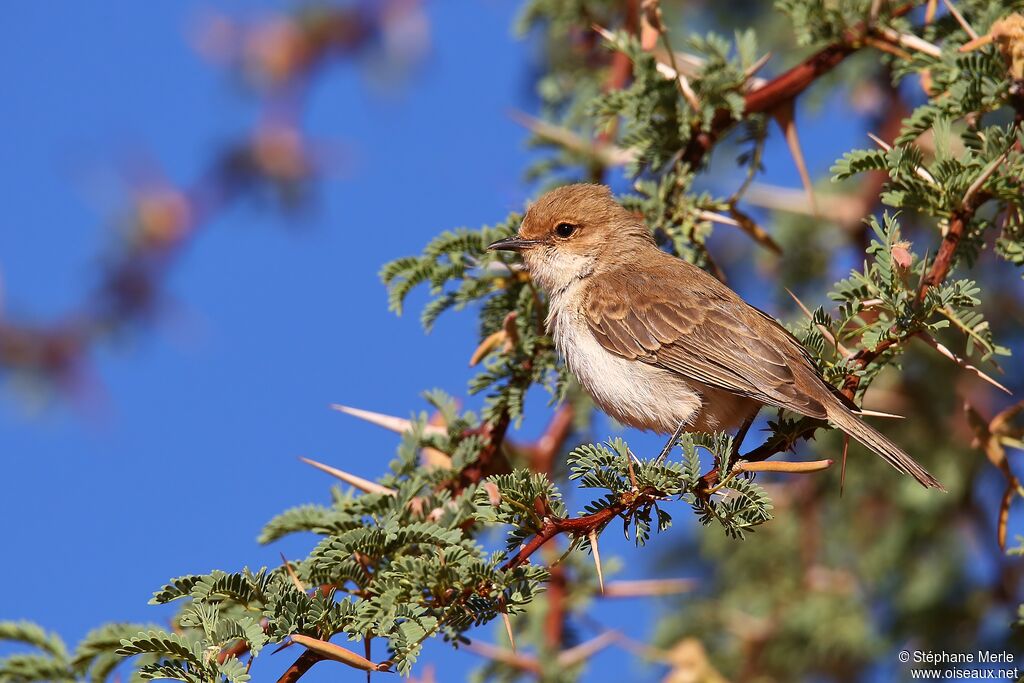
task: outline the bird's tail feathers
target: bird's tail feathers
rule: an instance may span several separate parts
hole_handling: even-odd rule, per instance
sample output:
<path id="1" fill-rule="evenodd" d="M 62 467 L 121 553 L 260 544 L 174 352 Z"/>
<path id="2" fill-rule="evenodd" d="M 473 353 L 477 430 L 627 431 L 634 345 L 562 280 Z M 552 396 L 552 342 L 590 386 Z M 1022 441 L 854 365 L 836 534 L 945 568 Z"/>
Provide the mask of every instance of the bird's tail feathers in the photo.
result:
<path id="1" fill-rule="evenodd" d="M 944 487 L 926 470 L 916 461 L 893 442 L 861 419 L 838 401 L 826 407 L 829 421 L 870 449 L 899 471 L 913 477 L 925 487 L 939 489 L 945 491 Z"/>

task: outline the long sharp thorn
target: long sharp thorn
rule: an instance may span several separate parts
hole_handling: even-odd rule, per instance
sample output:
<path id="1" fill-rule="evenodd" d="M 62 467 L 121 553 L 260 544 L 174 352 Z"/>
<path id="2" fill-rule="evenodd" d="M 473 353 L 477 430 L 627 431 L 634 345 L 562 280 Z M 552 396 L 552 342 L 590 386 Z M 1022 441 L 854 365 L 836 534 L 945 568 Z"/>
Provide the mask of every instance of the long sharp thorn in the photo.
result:
<path id="1" fill-rule="evenodd" d="M 918 335 L 923 341 L 931 346 L 942 355 L 951 360 L 959 366 L 975 375 L 1011 396 L 1013 395 L 1009 389 L 976 367 L 954 353 L 938 341 L 928 335 Z"/>
<path id="2" fill-rule="evenodd" d="M 978 37 L 960 46 L 961 47 L 957 50 L 962 53 L 969 52 L 989 44 L 994 41 L 994 36 L 990 33 Z"/>
<path id="3" fill-rule="evenodd" d="M 896 414 L 860 408 L 857 415 L 876 417 L 898 419 L 905 419 L 905 416 Z"/>
<path id="4" fill-rule="evenodd" d="M 515 121 L 537 136 L 569 150 L 594 157 L 606 165 L 617 166 L 628 164 L 635 159 L 636 155 L 633 151 L 608 144 L 597 144 L 593 141 L 585 139 L 569 129 L 557 126 L 517 110 L 510 110 L 510 117 Z"/>
<path id="5" fill-rule="evenodd" d="M 517 652 L 516 644 L 509 615 L 507 612 L 500 612 L 503 621 L 512 652 Z"/>
<path id="6" fill-rule="evenodd" d="M 700 219 L 709 221 L 710 222 L 739 227 L 741 223 L 733 217 L 712 211 L 701 209 L 697 211 L 697 215 Z"/>
<path id="7" fill-rule="evenodd" d="M 475 349 L 469 361 L 469 366 L 473 367 L 479 364 L 485 358 L 500 344 L 505 340 L 506 334 L 504 330 L 499 330 L 486 337 Z"/>
<path id="8" fill-rule="evenodd" d="M 1009 509 L 1015 494 L 1015 479 L 1009 482 L 1001 501 L 998 519 L 997 538 L 1001 550 L 1005 550 L 1006 546 L 1006 539 L 1009 516 Z"/>
<path id="9" fill-rule="evenodd" d="M 867 136 L 885 151 L 889 151 L 892 147 L 887 143 L 879 137 L 872 133 L 868 131 Z"/>
<path id="10" fill-rule="evenodd" d="M 840 491 L 840 496 L 842 497 L 844 492 L 846 468 L 849 443 L 850 439 L 849 435 L 844 433 L 844 439 L 841 470 Z"/>
<path id="11" fill-rule="evenodd" d="M 594 23 L 591 28 L 603 38 L 608 41 L 614 44 L 618 44 L 617 38 L 614 33 L 609 30 L 598 24 Z"/>
<path id="12" fill-rule="evenodd" d="M 880 27 L 877 31 L 887 39 L 904 47 L 912 49 L 937 59 L 941 57 L 941 50 L 938 46 L 912 34 L 901 33 L 888 27 Z"/>
<path id="13" fill-rule="evenodd" d="M 1007 149 L 987 166 L 969 187 L 965 193 L 961 202 L 961 206 L 965 209 L 969 208 L 973 195 L 977 193 L 986 181 L 992 176 L 1008 155 L 1012 148 Z"/>
<path id="14" fill-rule="evenodd" d="M 803 190 L 760 183 L 753 183 L 744 197 L 745 202 L 767 209 L 803 215 L 815 215 Z M 864 213 L 861 203 L 854 198 L 838 194 L 830 194 L 817 214 L 836 222 L 843 224 L 859 219 Z"/>
<path id="15" fill-rule="evenodd" d="M 330 407 L 334 410 L 363 420 L 397 433 L 403 434 L 412 430 L 412 422 L 407 419 L 333 403 Z M 426 435 L 443 435 L 447 433 L 445 428 L 438 426 L 426 425 L 423 432 Z"/>
<path id="16" fill-rule="evenodd" d="M 914 169 L 916 174 L 930 184 L 936 185 L 935 179 L 925 168 L 918 166 Z M 891 150 L 892 146 L 877 136 L 869 132 L 867 134 L 869 138 L 877 144 L 885 151 Z"/>
<path id="17" fill-rule="evenodd" d="M 838 341 L 828 328 L 820 324 L 816 324 L 816 326 L 822 334 L 843 356 L 848 358 L 852 355 L 848 349 Z M 785 288 L 787 292 L 806 316 L 813 321 L 813 315 L 810 311 L 797 296 L 797 295 L 788 288 Z"/>
<path id="18" fill-rule="evenodd" d="M 818 215 L 813 186 L 801 147 L 795 121 L 795 104 L 791 101 L 777 108 L 773 115 L 783 133 L 805 189 L 814 215 Z"/>
<path id="19" fill-rule="evenodd" d="M 376 493 L 389 495 L 393 496 L 397 494 L 395 490 L 349 473 L 308 458 L 300 457 L 301 461 L 334 477 L 366 493 Z"/>
<path id="20" fill-rule="evenodd" d="M 696 581 L 692 579 L 683 578 L 613 581 L 607 584 L 603 597 L 610 598 L 645 597 L 659 596 L 683 593 L 692 591 L 696 585 Z"/>
<path id="21" fill-rule="evenodd" d="M 594 560 L 599 583 L 600 591 L 603 595 L 605 588 L 598 544 L 598 537 L 596 529 L 590 531 L 588 535 Z"/>
<path id="22" fill-rule="evenodd" d="M 677 80 L 678 86 L 683 96 L 696 113 L 701 111 L 701 104 L 687 77 L 683 74 L 677 71 Z"/>
<path id="23" fill-rule="evenodd" d="M 731 215 L 737 222 L 740 229 L 760 245 L 768 249 L 777 255 L 782 255 L 782 247 L 776 242 L 772 236 L 759 225 L 749 216 L 734 206 L 730 210 Z"/>
<path id="24" fill-rule="evenodd" d="M 757 73 L 766 65 L 772 56 L 772 52 L 768 52 L 761 57 L 745 70 L 744 74 L 749 81 L 752 77 Z"/>
<path id="25" fill-rule="evenodd" d="M 924 294 L 924 287 L 929 269 L 928 265 L 930 256 L 930 249 L 925 252 L 922 263 L 921 276 L 920 276 L 914 299 L 915 302 L 922 302 L 923 292 Z"/>
<path id="26" fill-rule="evenodd" d="M 977 33 L 964 18 L 960 12 L 956 8 L 950 0 L 943 0 L 946 7 L 949 12 L 955 19 L 969 36 L 972 40 L 976 40 L 979 37 Z"/>
<path id="27" fill-rule="evenodd" d="M 286 558 L 282 551 L 280 554 L 281 559 L 292 582 L 300 592 L 304 592 L 307 590 L 298 577 L 290 563 Z"/>
<path id="28" fill-rule="evenodd" d="M 294 641 L 289 640 L 282 643 L 276 648 L 270 654 L 276 654 L 296 644 Z"/>
<path id="29" fill-rule="evenodd" d="M 496 662 L 508 665 L 524 671 L 537 674 L 541 674 L 541 665 L 535 658 L 522 654 L 513 652 L 479 640 L 475 639 L 466 645 L 466 649 L 478 655 Z"/>
<path id="30" fill-rule="evenodd" d="M 872 0 L 872 2 L 869 13 L 870 21 L 873 22 L 877 19 L 881 8 L 882 0 Z"/>
<path id="31" fill-rule="evenodd" d="M 558 664 L 566 668 L 574 666 L 588 659 L 601 650 L 607 647 L 618 640 L 618 633 L 611 631 L 607 631 L 592 639 L 568 649 L 564 650 L 558 655 L 557 660 Z"/>
<path id="32" fill-rule="evenodd" d="M 665 445 L 655 461 L 659 463 L 665 459 L 672 451 L 674 449 L 686 428 L 686 421 L 681 421 L 669 441 Z"/>

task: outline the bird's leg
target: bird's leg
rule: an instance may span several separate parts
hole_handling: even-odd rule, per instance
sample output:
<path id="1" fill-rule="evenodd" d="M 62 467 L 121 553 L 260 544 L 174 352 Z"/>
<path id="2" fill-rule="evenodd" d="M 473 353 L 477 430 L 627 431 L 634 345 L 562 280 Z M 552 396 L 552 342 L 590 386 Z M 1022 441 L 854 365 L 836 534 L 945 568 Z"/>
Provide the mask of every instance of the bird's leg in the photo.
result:
<path id="1" fill-rule="evenodd" d="M 740 457 L 740 448 L 745 438 L 757 415 L 756 409 L 746 418 L 737 431 L 733 441 L 733 447 L 731 457 L 731 463 L 735 463 Z"/>
<path id="2" fill-rule="evenodd" d="M 687 423 L 685 420 L 680 422 L 675 431 L 663 448 L 655 462 L 660 462 L 665 459 L 672 450 L 685 430 Z"/>

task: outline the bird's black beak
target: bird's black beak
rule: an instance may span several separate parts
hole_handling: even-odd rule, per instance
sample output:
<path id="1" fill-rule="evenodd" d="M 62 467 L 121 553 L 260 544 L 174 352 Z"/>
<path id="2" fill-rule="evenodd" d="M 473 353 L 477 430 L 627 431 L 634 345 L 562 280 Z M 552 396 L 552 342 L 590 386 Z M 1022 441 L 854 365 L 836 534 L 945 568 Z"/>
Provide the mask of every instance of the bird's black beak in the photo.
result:
<path id="1" fill-rule="evenodd" d="M 519 252 L 536 245 L 540 243 L 539 240 L 528 240 L 515 237 L 511 237 L 505 239 L 499 240 L 491 244 L 486 248 L 489 250 L 500 250 L 515 251 Z"/>

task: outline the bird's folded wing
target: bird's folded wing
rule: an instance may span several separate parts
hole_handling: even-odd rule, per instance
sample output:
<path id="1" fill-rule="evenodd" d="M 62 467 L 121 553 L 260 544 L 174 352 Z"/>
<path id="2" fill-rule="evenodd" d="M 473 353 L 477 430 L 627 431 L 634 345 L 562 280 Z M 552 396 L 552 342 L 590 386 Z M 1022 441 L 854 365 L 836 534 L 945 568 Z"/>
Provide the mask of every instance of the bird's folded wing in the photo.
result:
<path id="1" fill-rule="evenodd" d="M 730 290 L 689 264 L 675 260 L 679 264 L 642 273 L 622 271 L 594 279 L 584 299 L 582 312 L 593 335 L 604 348 L 621 357 L 645 362 L 697 381 L 747 397 L 814 417 L 825 418 L 825 406 L 812 396 L 827 390 L 804 347 L 771 317 L 745 303 Z M 688 273 L 672 272 L 679 268 L 694 269 Z"/>

